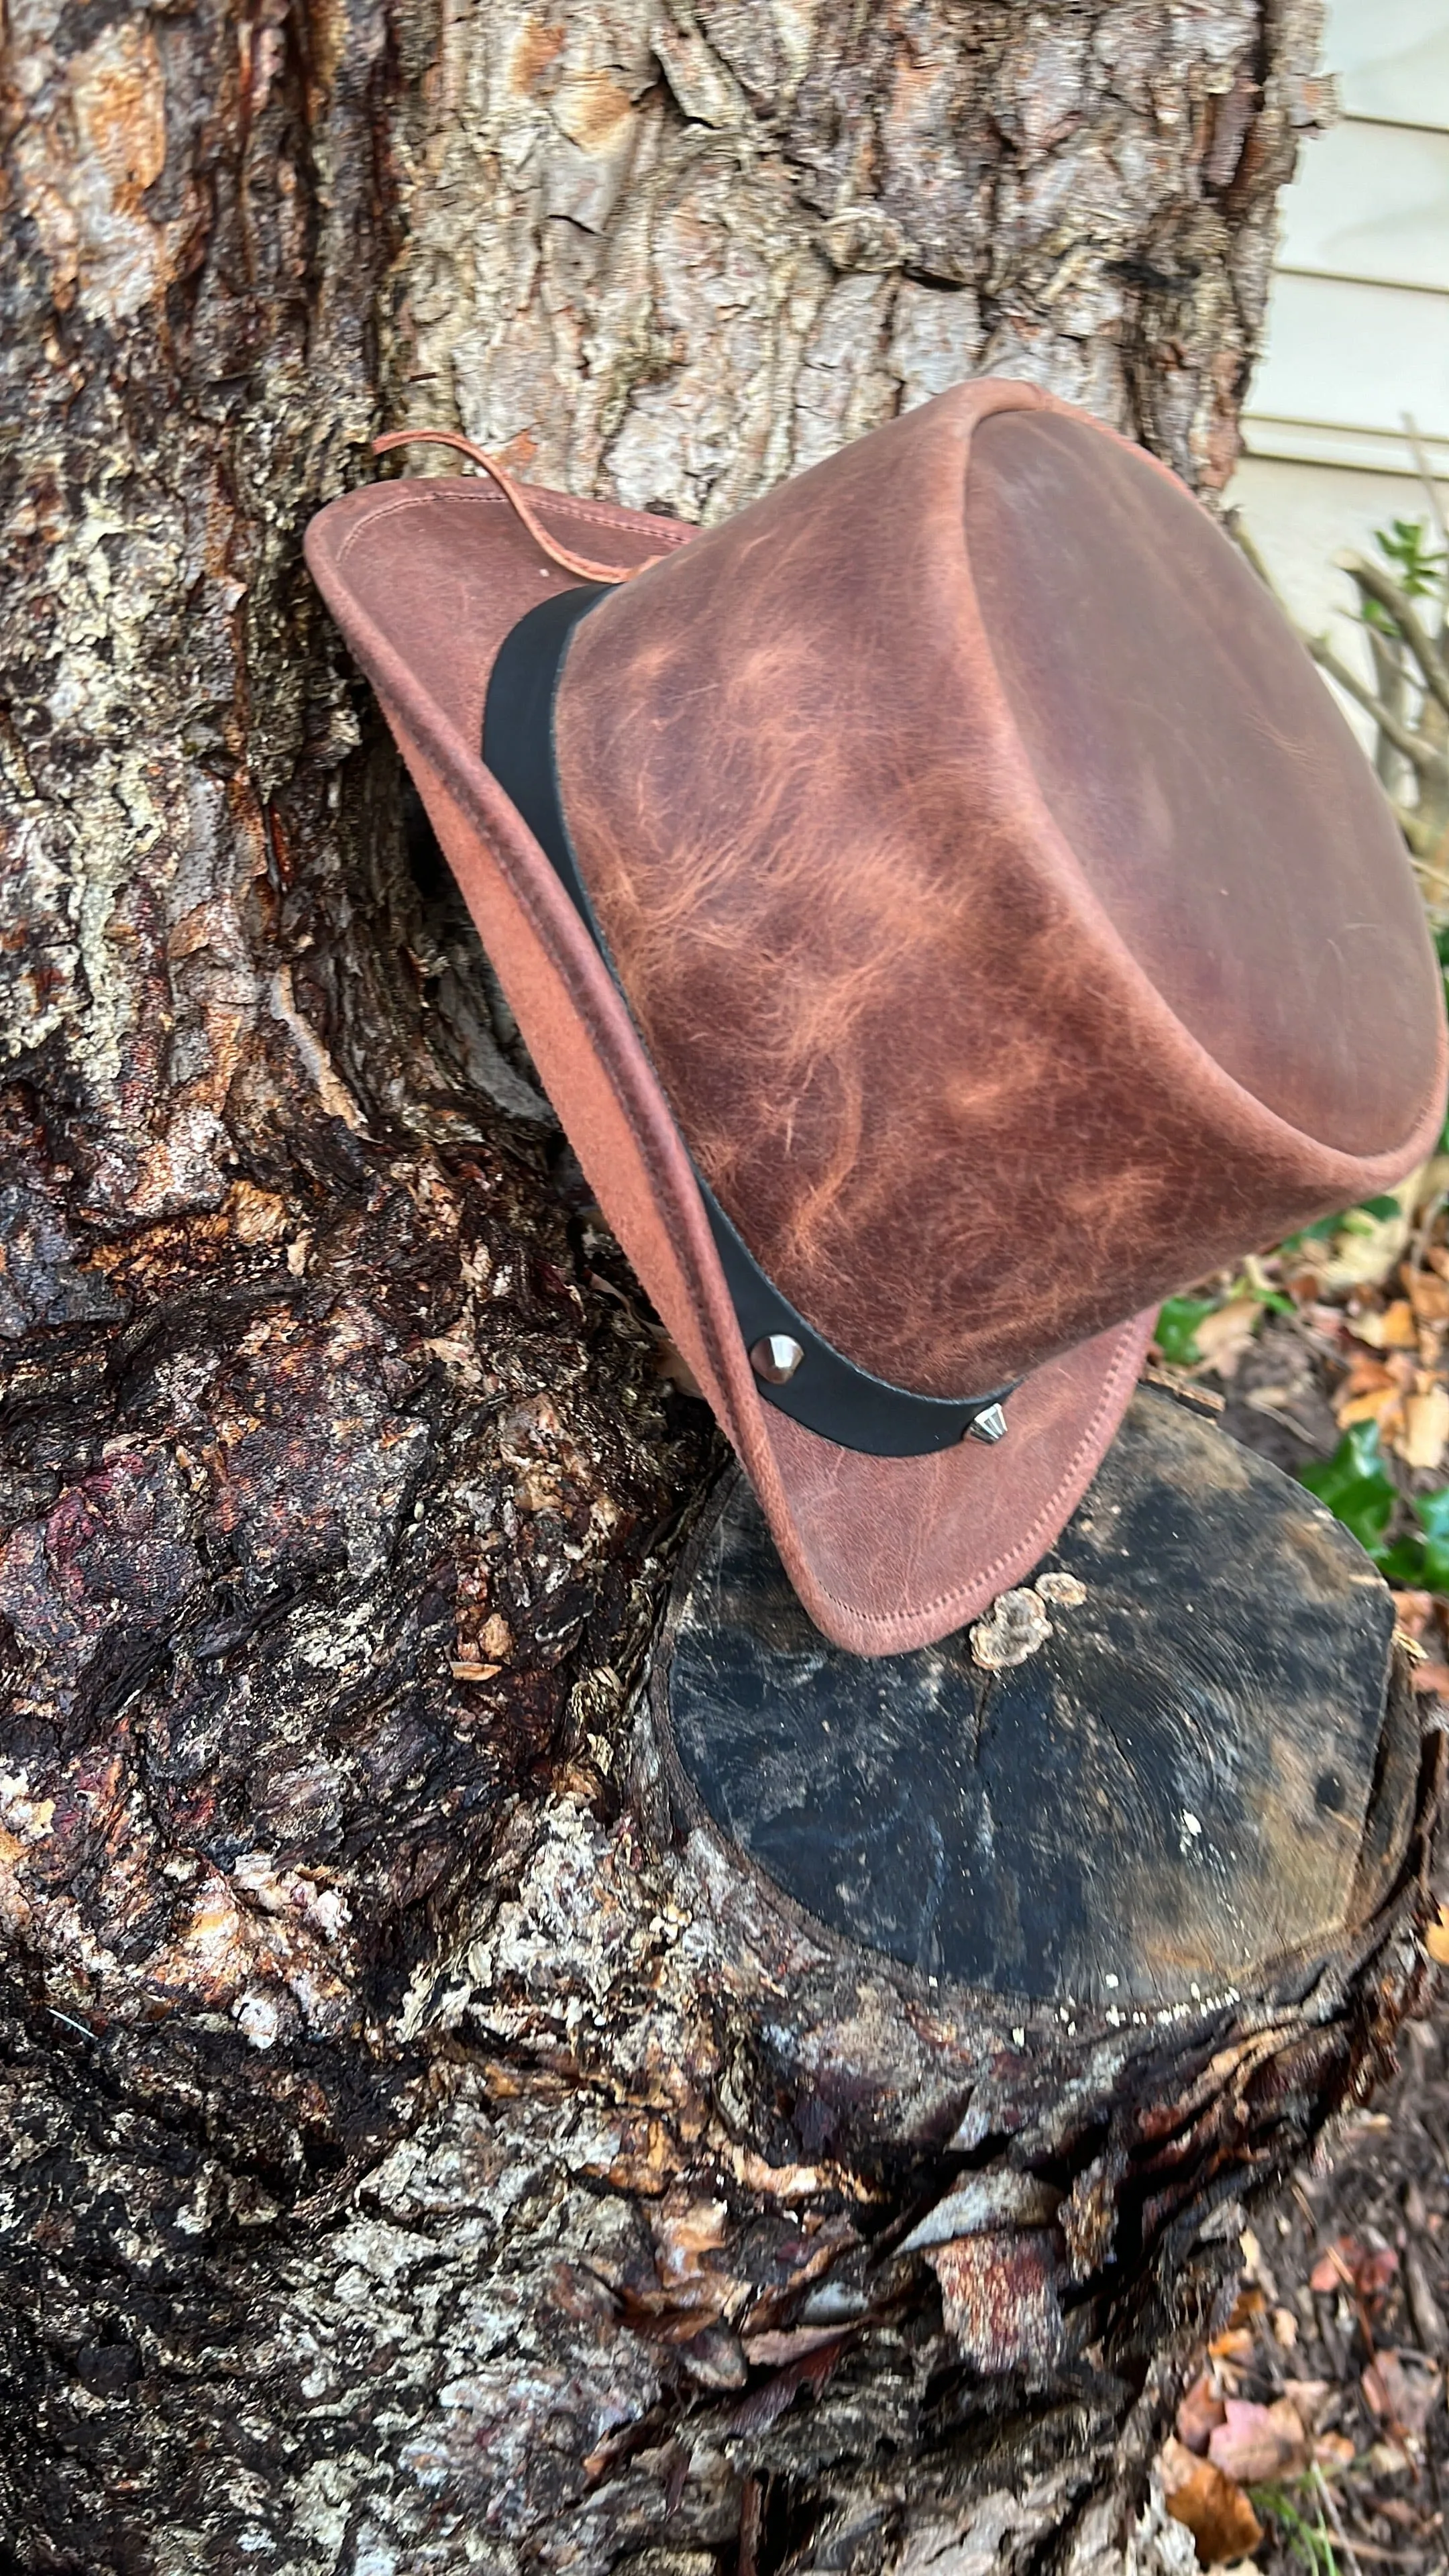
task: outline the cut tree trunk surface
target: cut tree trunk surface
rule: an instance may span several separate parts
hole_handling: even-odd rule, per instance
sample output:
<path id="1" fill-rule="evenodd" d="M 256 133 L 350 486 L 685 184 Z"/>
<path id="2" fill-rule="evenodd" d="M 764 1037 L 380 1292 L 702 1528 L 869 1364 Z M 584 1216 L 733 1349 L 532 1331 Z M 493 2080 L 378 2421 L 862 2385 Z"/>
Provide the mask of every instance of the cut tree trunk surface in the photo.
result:
<path id="1" fill-rule="evenodd" d="M 1334 1941 L 1371 1915 L 1403 1861 L 1413 1810 L 1421 1731 L 1411 1695 L 1389 1688 L 1392 1598 L 1357 1543 L 1303 1488 L 1164 1393 L 1140 1391 L 1085 1501 L 1028 1586 L 1003 1596 L 991 1618 L 923 1652 L 865 1663 L 824 1643 L 794 1599 L 748 1486 L 731 1482 L 679 1585 L 655 1687 L 683 1767 L 704 1808 L 778 1886 L 834 1932 L 918 1969 L 1005 1995 L 1092 2011 L 1183 2005 L 1231 1985 L 1254 1991 L 1277 1959 Z"/>

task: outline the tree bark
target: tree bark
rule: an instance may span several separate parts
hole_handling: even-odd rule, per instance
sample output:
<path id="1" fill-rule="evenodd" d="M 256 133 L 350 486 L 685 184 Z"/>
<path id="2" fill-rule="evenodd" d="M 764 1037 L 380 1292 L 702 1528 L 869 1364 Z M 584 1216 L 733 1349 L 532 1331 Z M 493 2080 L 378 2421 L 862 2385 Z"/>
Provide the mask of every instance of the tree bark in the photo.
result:
<path id="1" fill-rule="evenodd" d="M 868 2336 L 822 2341 L 803 2300 L 860 2234 L 919 2204 L 960 2101 L 960 2042 L 882 1976 L 822 2007 L 815 2043 L 839 2067 L 892 2056 L 899 2112 L 850 2124 L 818 2159 L 776 2083 L 760 2017 L 795 1955 L 726 1851 L 653 1832 L 633 1714 L 670 1560 L 721 1452 L 595 1215 L 449 884 L 411 850 L 396 758 L 300 566 L 300 532 L 390 424 L 458 425 L 534 477 L 709 521 L 907 404 L 977 369 L 1026 373 L 1140 436 L 1207 494 L 1225 481 L 1266 294 L 1275 196 L 1318 114 L 1318 0 L 1030 7 L 942 0 L 444 0 L 441 9 L 373 0 L 9 0 L 4 75 L 3 991 L 0 1333 L 9 1395 L 0 1502 L 0 1896 L 7 1946 L 0 2038 L 0 2284 L 5 2562 L 25 2571 L 602 2571 L 630 2557 L 643 2576 L 777 2568 L 1120 2566 L 1164 2392 L 1167 2351 L 1209 2305 L 1223 2243 L 1148 2291 L 1105 2365 L 1048 2399 L 963 2378 L 920 2265 Z M 1403 1902 L 1343 1977 L 1350 2082 L 1373 2070 L 1410 1983 Z"/>

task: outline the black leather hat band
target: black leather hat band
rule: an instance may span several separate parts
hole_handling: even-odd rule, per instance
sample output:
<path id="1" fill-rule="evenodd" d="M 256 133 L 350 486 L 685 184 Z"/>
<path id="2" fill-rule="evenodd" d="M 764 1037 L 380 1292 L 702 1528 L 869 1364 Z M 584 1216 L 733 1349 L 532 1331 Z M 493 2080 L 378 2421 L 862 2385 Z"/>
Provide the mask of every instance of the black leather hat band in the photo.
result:
<path id="1" fill-rule="evenodd" d="M 760 1266 L 690 1158 L 743 1337 L 764 1399 L 825 1439 L 850 1450 L 884 1456 L 919 1456 L 952 1447 L 964 1437 L 1000 1438 L 1006 1426 L 1000 1410 L 1012 1387 L 958 1400 L 930 1397 L 891 1385 L 850 1362 L 810 1326 Z M 510 797 L 559 877 L 627 1005 L 627 997 L 594 914 L 564 817 L 554 743 L 554 704 L 574 626 L 611 590 L 603 584 L 585 584 L 551 595 L 525 614 L 504 640 L 492 673 L 484 712 L 483 760 Z M 764 1372 L 772 1368 L 789 1369 L 778 1381 Z"/>

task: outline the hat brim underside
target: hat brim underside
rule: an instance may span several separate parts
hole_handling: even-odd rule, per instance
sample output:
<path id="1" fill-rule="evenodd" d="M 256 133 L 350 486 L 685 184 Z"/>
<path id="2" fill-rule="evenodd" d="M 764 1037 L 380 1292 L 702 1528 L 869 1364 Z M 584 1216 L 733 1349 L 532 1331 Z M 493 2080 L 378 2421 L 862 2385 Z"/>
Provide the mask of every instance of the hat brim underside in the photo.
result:
<path id="1" fill-rule="evenodd" d="M 831 1641 L 867 1657 L 904 1652 L 950 1634 L 1044 1555 L 1088 1486 L 1128 1402 L 1153 1325 L 1143 1314 L 1033 1371 L 1010 1397 L 1008 1436 L 993 1448 L 973 1441 L 928 1457 L 893 1459 L 853 1453 L 814 1434 L 763 1401 L 751 1371 L 682 1139 L 628 1012 L 544 853 L 480 758 L 482 718 L 489 677 L 502 640 L 524 611 L 572 578 L 545 560 L 499 492 L 477 479 L 416 477 L 348 494 L 314 518 L 305 540 L 309 565 L 354 654 L 374 686 L 539 1070 L 607 1217 L 752 1478 L 789 1575 L 812 1618 Z M 530 487 L 529 500 L 547 529 L 572 550 L 628 566 L 672 550 L 693 533 L 679 524 Z"/>

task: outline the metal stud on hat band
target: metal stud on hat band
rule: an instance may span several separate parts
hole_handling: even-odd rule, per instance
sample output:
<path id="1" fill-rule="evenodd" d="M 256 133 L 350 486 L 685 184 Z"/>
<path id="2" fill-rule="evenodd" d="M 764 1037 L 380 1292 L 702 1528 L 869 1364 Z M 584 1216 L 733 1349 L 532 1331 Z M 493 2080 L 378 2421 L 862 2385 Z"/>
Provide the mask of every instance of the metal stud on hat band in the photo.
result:
<path id="1" fill-rule="evenodd" d="M 749 1356 L 755 1375 L 767 1385 L 782 1385 L 788 1383 L 804 1360 L 805 1354 L 802 1345 L 790 1335 L 773 1334 L 761 1338 L 751 1346 Z"/>
<path id="2" fill-rule="evenodd" d="M 1005 1437 L 1009 1426 L 1002 1404 L 995 1402 L 987 1406 L 974 1417 L 963 1436 L 994 1446 Z"/>

